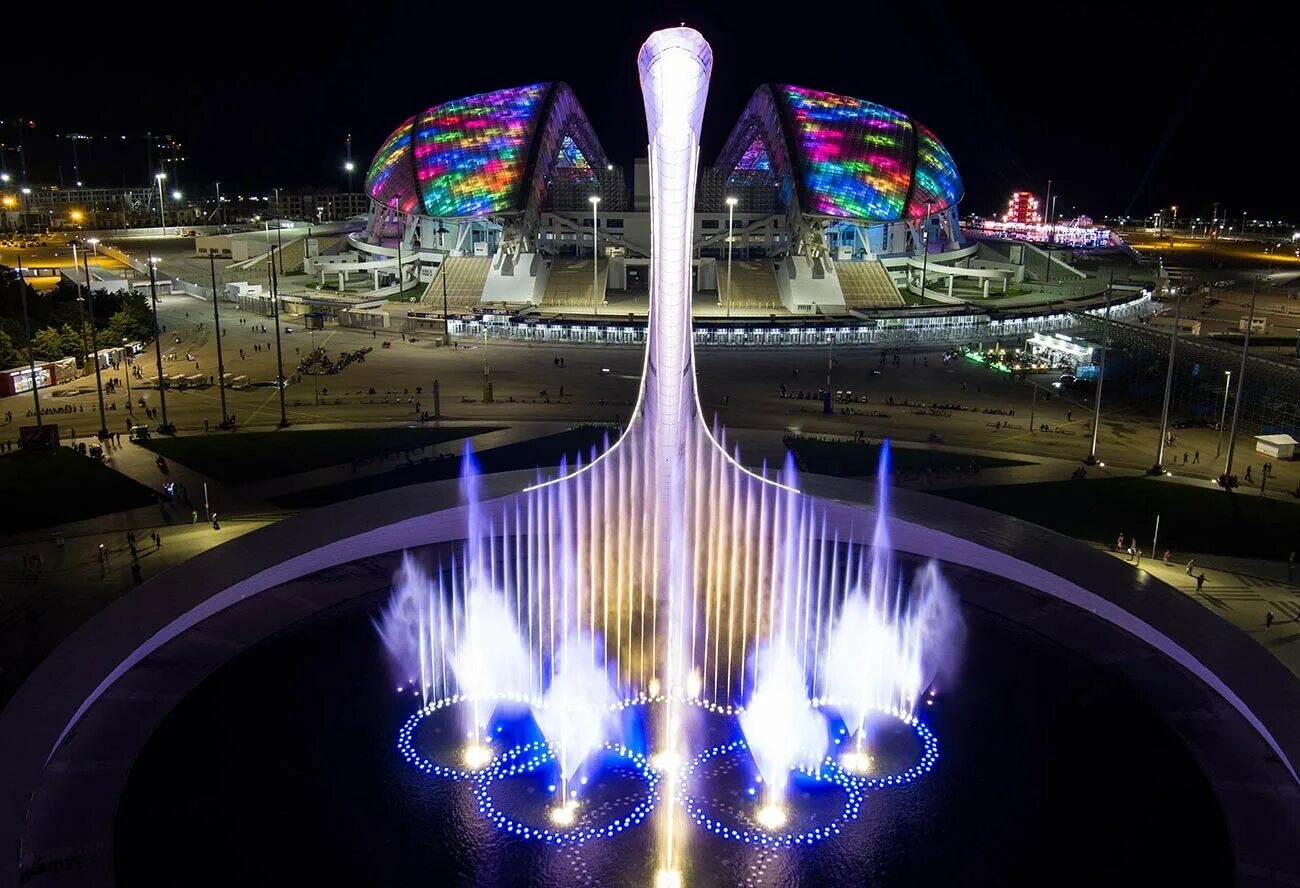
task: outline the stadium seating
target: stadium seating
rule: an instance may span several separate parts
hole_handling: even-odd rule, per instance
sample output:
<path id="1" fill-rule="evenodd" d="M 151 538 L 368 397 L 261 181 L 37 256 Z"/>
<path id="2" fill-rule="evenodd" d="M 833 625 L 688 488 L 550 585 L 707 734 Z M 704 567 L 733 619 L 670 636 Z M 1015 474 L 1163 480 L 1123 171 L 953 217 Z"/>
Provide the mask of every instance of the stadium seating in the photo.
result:
<path id="1" fill-rule="evenodd" d="M 490 259 L 486 257 L 453 257 L 445 259 L 427 288 L 421 301 L 423 305 L 441 306 L 443 295 L 443 282 L 440 277 L 445 274 L 448 305 L 462 308 L 476 306 L 480 303 L 489 271 Z"/>
<path id="2" fill-rule="evenodd" d="M 719 300 L 724 301 L 730 296 L 732 310 L 782 310 L 783 306 L 772 265 L 769 260 L 733 260 L 734 288 L 729 294 L 727 282 L 727 267 L 725 261 L 720 262 L 718 268 Z"/>
<path id="3" fill-rule="evenodd" d="M 541 304 L 544 309 L 591 310 L 593 305 L 592 288 L 592 263 L 584 259 L 570 259 L 556 258 L 552 263 L 547 280 L 545 292 Z M 597 273 L 600 289 L 599 298 L 603 299 L 608 269 L 606 260 L 601 260 Z"/>
<path id="4" fill-rule="evenodd" d="M 848 308 L 887 308 L 904 306 L 904 301 L 881 262 L 874 261 L 844 261 L 834 264 Z"/>

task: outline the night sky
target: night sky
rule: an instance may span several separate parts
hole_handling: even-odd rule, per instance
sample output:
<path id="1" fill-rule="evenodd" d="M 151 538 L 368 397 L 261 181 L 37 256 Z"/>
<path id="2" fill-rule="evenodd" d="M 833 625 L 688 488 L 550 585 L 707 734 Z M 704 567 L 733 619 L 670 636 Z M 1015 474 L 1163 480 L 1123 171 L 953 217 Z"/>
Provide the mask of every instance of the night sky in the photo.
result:
<path id="1" fill-rule="evenodd" d="M 1297 217 L 1294 132 L 1300 129 L 1300 70 L 1295 3 L 1224 3 L 1205 13 L 1191 3 L 1049 4 L 882 2 L 647 4 L 624 13 L 621 3 L 533 3 L 514 12 L 504 3 L 460 3 L 447 17 L 433 4 L 136 4 L 109 15 L 22 0 L 6 12 L 9 82 L 0 94 L 1 141 L 15 144 L 14 117 L 36 120 L 27 137 L 32 180 L 71 183 L 71 148 L 52 133 L 171 133 L 186 146 L 181 186 L 191 195 L 220 179 L 226 192 L 312 184 L 343 189 L 344 134 L 352 132 L 358 185 L 374 151 L 402 118 L 435 103 L 476 92 L 553 78 L 571 84 L 611 158 L 627 164 L 646 150 L 634 55 L 649 31 L 685 21 L 709 38 L 716 56 L 702 153 L 710 163 L 753 90 L 762 82 L 787 82 L 868 99 L 908 113 L 934 130 L 955 156 L 967 188 L 962 212 L 997 212 L 1012 189 L 1042 191 L 1053 178 L 1059 214 L 1148 214 L 1165 205 L 1180 204 L 1180 217 L 1209 213 L 1217 200 L 1231 217 Z M 144 142 L 98 141 L 82 148 L 82 179 L 105 184 L 148 182 Z M 14 173 L 18 157 L 7 152 L 5 166 Z"/>

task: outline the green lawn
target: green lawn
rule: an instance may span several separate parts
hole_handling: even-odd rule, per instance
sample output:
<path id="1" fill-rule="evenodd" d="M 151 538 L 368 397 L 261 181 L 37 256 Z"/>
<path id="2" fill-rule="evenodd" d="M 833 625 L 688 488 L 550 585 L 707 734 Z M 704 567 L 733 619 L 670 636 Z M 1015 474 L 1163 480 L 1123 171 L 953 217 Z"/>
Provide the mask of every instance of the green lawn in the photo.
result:
<path id="1" fill-rule="evenodd" d="M 5 508 L 0 514 L 0 534 L 25 531 L 112 513 L 156 503 L 155 493 L 132 479 L 68 448 L 62 447 L 50 452 L 17 452 L 0 456 L 0 490 L 4 491 Z"/>
<path id="2" fill-rule="evenodd" d="M 1261 498 L 1257 493 L 1240 489 L 1230 494 L 1215 487 L 1186 485 L 1165 480 L 1139 477 L 1053 482 L 943 490 L 934 493 L 1017 517 L 1079 539 L 1112 545 L 1120 533 L 1150 543 L 1157 513 L 1161 518 L 1158 548 L 1182 552 L 1197 552 L 1284 560 L 1292 550 L 1300 549 L 1300 501 Z"/>
<path id="3" fill-rule="evenodd" d="M 245 484 L 373 457 L 392 451 L 408 450 L 497 430 L 500 426 L 465 426 L 441 428 L 332 429 L 325 430 L 242 433 L 220 433 L 172 438 L 158 436 L 141 443 L 147 448 L 187 467 L 229 484 Z"/>
<path id="4" fill-rule="evenodd" d="M 606 428 L 585 426 L 570 429 L 563 432 L 489 449 L 474 455 L 483 474 L 514 470 L 556 466 L 564 456 L 572 463 L 579 454 L 587 462 L 593 447 L 601 450 L 607 432 Z M 441 459 L 320 488 L 292 493 L 272 500 L 275 505 L 290 509 L 307 509 L 407 485 L 455 478 L 460 476 L 461 459 Z M 618 435 L 612 430 L 608 430 L 611 441 Z"/>
<path id="5" fill-rule="evenodd" d="M 847 441 L 825 441 L 812 438 L 786 438 L 787 447 L 795 453 L 796 462 L 801 472 L 842 477 L 875 477 L 880 453 L 880 445 Z M 1026 465 L 1023 461 L 968 454 L 921 449 L 892 447 L 891 462 L 895 472 L 922 471 L 926 469 L 941 472 L 974 465 L 985 468 Z"/>

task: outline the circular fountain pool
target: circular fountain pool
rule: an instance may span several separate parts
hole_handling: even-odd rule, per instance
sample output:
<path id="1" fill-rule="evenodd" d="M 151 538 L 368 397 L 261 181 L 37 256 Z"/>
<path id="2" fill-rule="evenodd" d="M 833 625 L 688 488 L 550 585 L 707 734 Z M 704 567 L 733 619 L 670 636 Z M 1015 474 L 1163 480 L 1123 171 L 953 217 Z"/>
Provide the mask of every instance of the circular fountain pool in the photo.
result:
<path id="1" fill-rule="evenodd" d="M 115 836 L 116 869 L 121 884 L 228 885 L 234 883 L 394 884 L 409 879 L 468 885 L 650 885 L 654 881 L 655 839 L 650 817 L 580 843 L 530 840 L 482 814 L 484 791 L 516 823 L 546 827 L 550 794 L 545 761 L 531 774 L 498 773 L 486 791 L 477 780 L 449 780 L 415 766 L 393 742 L 423 702 L 411 692 L 396 693 L 371 619 L 384 599 L 378 593 L 331 610 L 262 642 L 222 667 L 182 700 L 155 732 L 132 769 L 119 806 Z M 883 786 L 866 778 L 794 781 L 785 832 L 829 831 L 816 845 L 746 842 L 684 819 L 688 885 L 879 884 L 1129 884 L 1150 879 L 1229 884 L 1232 852 L 1213 792 L 1181 740 L 1117 676 L 1035 632 L 968 604 L 963 607 L 970 632 L 961 681 L 919 712 L 943 750 L 932 769 L 907 784 Z M 684 800 L 708 822 L 757 836 L 753 765 L 739 745 L 680 767 L 690 782 Z M 637 736 L 626 753 L 614 751 L 577 822 L 597 830 L 624 821 L 656 792 L 636 758 Z M 413 731 L 412 745 L 431 761 L 458 767 L 456 723 L 429 718 Z M 879 747 L 880 769 L 905 768 L 928 748 L 921 736 L 904 730 Z M 706 712 L 691 757 L 740 738 L 730 714 Z M 977 601 L 1006 582 L 971 574 L 958 584 Z M 857 808 L 845 816 L 847 797 L 859 794 Z M 628 717 L 623 730 L 636 734 L 637 719 Z"/>

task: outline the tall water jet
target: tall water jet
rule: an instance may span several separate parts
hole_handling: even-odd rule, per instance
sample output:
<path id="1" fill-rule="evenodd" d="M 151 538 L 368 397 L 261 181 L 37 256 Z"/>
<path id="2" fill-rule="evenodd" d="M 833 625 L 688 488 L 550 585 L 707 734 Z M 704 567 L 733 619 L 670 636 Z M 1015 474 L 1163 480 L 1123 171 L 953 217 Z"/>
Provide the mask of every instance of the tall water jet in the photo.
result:
<path id="1" fill-rule="evenodd" d="M 744 737 L 763 782 L 763 799 L 756 816 L 760 824 L 769 831 L 779 829 L 785 822 L 784 802 L 790 771 L 795 768 L 815 769 L 825 755 L 829 740 L 825 717 L 812 706 L 802 663 L 785 644 L 773 644 L 756 656 L 754 691 L 739 718 Z"/>
<path id="2" fill-rule="evenodd" d="M 566 638 L 554 664 L 551 683 L 535 713 L 537 723 L 553 752 L 559 773 L 556 808 L 552 809 L 552 819 L 560 826 L 571 824 L 578 794 L 570 786 L 576 770 L 612 735 L 613 723 L 612 711 L 617 697 L 596 655 L 599 640 L 574 631 Z"/>
<path id="3" fill-rule="evenodd" d="M 887 441 L 882 448 L 878 470 L 877 512 L 866 587 L 859 582 L 849 588 L 830 631 L 822 668 L 827 697 L 842 717 L 851 742 L 841 756 L 841 765 L 860 774 L 873 767 L 864 728 L 872 711 L 910 720 L 922 694 L 939 676 L 952 677 L 964 638 L 964 626 L 956 600 L 933 560 L 918 570 L 910 587 L 906 586 L 890 543 L 888 494 L 890 453 Z"/>

